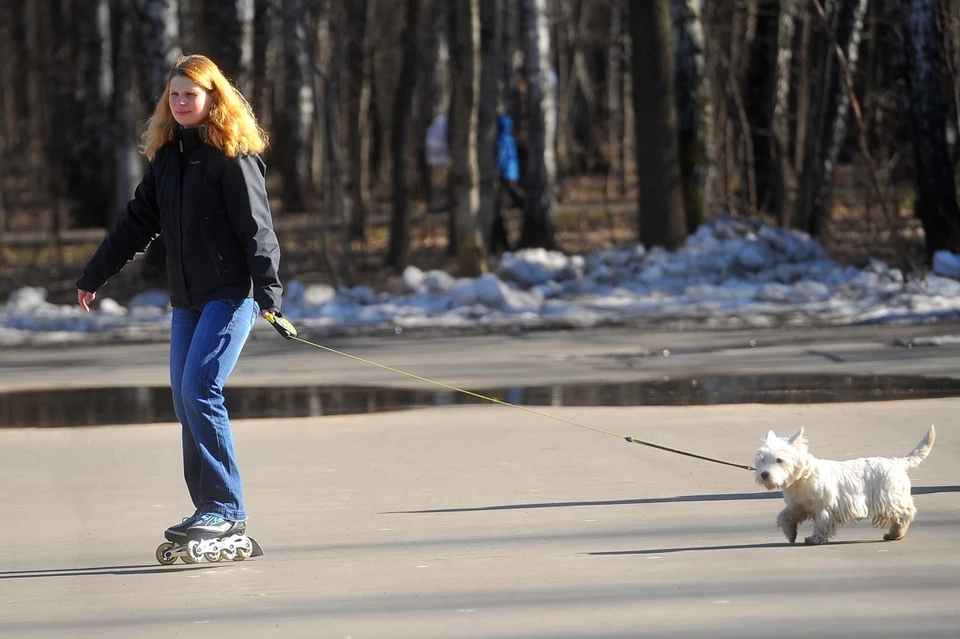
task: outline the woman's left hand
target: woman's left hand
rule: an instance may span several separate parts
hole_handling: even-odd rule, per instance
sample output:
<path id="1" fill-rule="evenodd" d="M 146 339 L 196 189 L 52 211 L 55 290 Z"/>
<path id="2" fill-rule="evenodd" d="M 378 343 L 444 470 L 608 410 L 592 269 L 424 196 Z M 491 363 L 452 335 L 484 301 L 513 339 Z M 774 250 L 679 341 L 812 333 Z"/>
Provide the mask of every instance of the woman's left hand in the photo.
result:
<path id="1" fill-rule="evenodd" d="M 278 312 L 276 308 L 265 309 L 260 311 L 261 318 L 267 319 L 271 315 L 276 315 Z"/>

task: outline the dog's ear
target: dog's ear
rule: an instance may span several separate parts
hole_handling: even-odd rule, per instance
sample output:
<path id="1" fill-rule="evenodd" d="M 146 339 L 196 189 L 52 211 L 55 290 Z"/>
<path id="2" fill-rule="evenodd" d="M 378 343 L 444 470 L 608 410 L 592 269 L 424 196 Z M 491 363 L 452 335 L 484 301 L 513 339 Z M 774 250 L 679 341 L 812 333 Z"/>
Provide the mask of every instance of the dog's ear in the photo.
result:
<path id="1" fill-rule="evenodd" d="M 775 442 L 775 441 L 779 439 L 775 433 L 772 429 L 767 432 L 765 441 L 767 444 L 771 444 Z"/>
<path id="2" fill-rule="evenodd" d="M 788 443 L 797 447 L 799 447 L 805 443 L 804 433 L 804 429 L 802 426 L 799 431 L 793 435 L 788 439 Z"/>

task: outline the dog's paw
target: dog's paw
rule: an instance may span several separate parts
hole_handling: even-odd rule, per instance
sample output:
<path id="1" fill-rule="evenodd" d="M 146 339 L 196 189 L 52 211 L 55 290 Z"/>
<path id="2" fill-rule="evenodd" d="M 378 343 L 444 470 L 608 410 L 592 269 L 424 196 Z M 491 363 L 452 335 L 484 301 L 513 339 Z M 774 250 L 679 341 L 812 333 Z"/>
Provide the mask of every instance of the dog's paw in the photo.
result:
<path id="1" fill-rule="evenodd" d="M 792 544 L 796 542 L 797 536 L 797 532 L 793 530 L 792 534 L 789 534 L 785 533 L 785 536 L 788 541 Z"/>
<path id="2" fill-rule="evenodd" d="M 815 534 L 810 536 L 806 537 L 804 541 L 806 545 L 820 545 L 827 544 L 829 540 L 824 536 L 817 534 Z"/>
<path id="3" fill-rule="evenodd" d="M 889 532 L 883 535 L 883 541 L 895 541 L 903 539 L 906 533 L 897 533 Z"/>

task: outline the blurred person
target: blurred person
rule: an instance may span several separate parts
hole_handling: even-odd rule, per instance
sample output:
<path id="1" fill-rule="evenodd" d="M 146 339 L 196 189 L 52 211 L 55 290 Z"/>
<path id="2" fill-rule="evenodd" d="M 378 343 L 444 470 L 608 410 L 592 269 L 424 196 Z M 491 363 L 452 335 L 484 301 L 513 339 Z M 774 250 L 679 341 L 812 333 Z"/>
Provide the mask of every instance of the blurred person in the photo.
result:
<path id="1" fill-rule="evenodd" d="M 182 426 L 183 473 L 195 513 L 164 531 L 170 542 L 200 541 L 245 534 L 247 516 L 228 413 L 224 404 L 223 387 L 235 366 L 258 315 L 278 314 L 283 290 L 278 275 L 280 253 L 265 186 L 265 165 L 259 155 L 269 143 L 248 102 L 209 58 L 201 55 L 180 56 L 169 74 L 167 85 L 142 135 L 142 150 L 150 163 L 124 215 L 87 264 L 77 284 L 79 304 L 86 312 L 105 283 L 162 233 L 164 237 L 172 316 L 170 347 L 170 376 L 175 413 Z"/>

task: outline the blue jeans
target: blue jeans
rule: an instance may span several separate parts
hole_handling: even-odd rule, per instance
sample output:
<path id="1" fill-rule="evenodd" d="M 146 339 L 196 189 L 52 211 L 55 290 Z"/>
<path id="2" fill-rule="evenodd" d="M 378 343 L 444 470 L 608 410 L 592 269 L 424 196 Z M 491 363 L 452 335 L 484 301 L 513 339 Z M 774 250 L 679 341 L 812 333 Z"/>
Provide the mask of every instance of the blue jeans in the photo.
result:
<path id="1" fill-rule="evenodd" d="M 234 368 L 259 313 L 259 308 L 252 298 L 214 300 L 206 304 L 201 311 L 174 307 L 172 317 L 170 371 L 174 409 L 182 427 L 183 471 L 188 490 L 198 513 L 211 513 L 233 521 L 244 521 L 247 517 L 243 504 L 241 478 L 236 461 L 232 434 L 223 395 L 223 387 Z"/>

